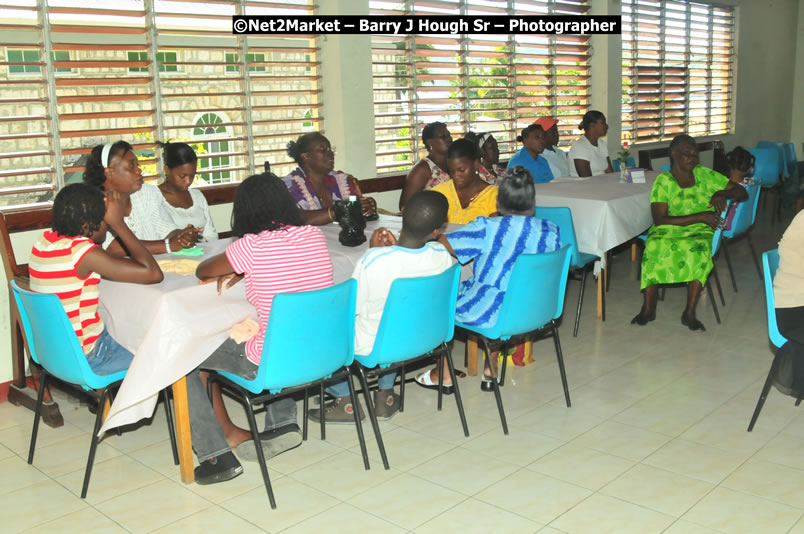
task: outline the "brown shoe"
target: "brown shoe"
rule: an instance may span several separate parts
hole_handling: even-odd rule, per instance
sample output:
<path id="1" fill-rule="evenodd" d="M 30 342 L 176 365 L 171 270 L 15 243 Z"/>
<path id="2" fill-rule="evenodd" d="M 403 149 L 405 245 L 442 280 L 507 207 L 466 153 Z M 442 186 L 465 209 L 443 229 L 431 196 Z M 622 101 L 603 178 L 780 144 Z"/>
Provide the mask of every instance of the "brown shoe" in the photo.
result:
<path id="1" fill-rule="evenodd" d="M 374 394 L 373 400 L 375 408 L 375 415 L 378 420 L 390 420 L 399 410 L 400 396 L 391 391 L 387 392 L 383 391 L 375 391 Z"/>
<path id="2" fill-rule="evenodd" d="M 354 423 L 353 406 L 349 396 L 337 397 L 333 401 L 325 403 L 325 423 L 341 424 Z M 307 410 L 309 418 L 315 422 L 320 422 L 320 409 L 315 408 Z M 358 400 L 358 412 L 361 422 L 365 417 L 362 408 Z"/>

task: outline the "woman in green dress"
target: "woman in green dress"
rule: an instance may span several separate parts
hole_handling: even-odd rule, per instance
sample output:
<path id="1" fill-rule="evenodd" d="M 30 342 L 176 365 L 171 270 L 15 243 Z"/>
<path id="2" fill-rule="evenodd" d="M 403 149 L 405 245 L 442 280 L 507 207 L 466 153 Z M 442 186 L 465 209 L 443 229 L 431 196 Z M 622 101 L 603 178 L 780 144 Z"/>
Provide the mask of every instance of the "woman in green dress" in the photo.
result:
<path id="1" fill-rule="evenodd" d="M 720 215 L 726 207 L 727 200 L 743 201 L 747 199 L 746 191 L 721 174 L 700 165 L 697 145 L 692 137 L 683 134 L 675 137 L 670 144 L 671 170 L 659 175 L 654 183 L 651 195 L 651 210 L 654 224 L 649 231 L 642 260 L 641 285 L 643 292 L 643 305 L 639 314 L 632 319 L 631 324 L 644 325 L 655 319 L 658 284 L 688 283 L 687 303 L 680 322 L 691 330 L 705 330 L 704 325 L 696 319 L 695 310 L 698 298 L 712 268 L 712 242 L 715 229 L 724 222 Z"/>

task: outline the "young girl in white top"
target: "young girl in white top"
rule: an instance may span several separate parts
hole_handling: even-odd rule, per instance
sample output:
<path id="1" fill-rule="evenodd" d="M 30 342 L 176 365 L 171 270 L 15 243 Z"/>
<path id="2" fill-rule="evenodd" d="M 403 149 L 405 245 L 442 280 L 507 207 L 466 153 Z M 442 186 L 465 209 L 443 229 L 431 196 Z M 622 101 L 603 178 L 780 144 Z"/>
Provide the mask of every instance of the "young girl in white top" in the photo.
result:
<path id="1" fill-rule="evenodd" d="M 614 172 L 605 142 L 599 139 L 607 134 L 608 128 L 604 114 L 592 109 L 585 114 L 578 128 L 585 133 L 573 145 L 569 151 L 570 171 L 571 176 L 589 177 Z"/>
<path id="2" fill-rule="evenodd" d="M 171 143 L 158 143 L 163 150 L 164 168 L 166 179 L 157 187 L 161 195 L 158 204 L 158 211 L 154 221 L 159 234 L 166 234 L 175 229 L 196 228 L 200 236 L 207 241 L 217 239 L 218 235 L 211 219 L 207 202 L 201 190 L 191 188 L 197 169 L 197 156 L 193 149 L 188 144 L 179 142 Z"/>

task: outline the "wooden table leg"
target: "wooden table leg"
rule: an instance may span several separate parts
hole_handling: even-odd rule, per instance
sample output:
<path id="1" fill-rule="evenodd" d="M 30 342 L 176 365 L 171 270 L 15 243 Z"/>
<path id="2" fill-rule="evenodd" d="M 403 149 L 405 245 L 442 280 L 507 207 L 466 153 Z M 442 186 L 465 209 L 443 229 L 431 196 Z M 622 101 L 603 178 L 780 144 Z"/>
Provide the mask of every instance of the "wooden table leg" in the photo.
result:
<path id="1" fill-rule="evenodd" d="M 636 262 L 637 256 L 637 245 L 635 241 L 632 241 L 631 246 L 631 259 L 632 263 Z"/>
<path id="2" fill-rule="evenodd" d="M 111 407 L 111 402 L 108 394 L 105 399 L 103 407 L 98 409 L 102 409 L 102 415 L 101 420 L 104 424 L 106 420 Z M 102 390 L 97 390 L 98 394 L 101 394 Z"/>
<path id="3" fill-rule="evenodd" d="M 186 379 L 183 377 L 173 383 L 173 397 L 174 415 L 176 430 L 176 436 L 180 465 L 181 479 L 183 483 L 189 484 L 194 482 L 194 469 L 188 405 Z"/>
<path id="4" fill-rule="evenodd" d="M 603 318 L 603 294 L 604 288 L 605 270 L 601 270 L 597 278 L 597 319 L 602 320 Z"/>
<path id="5" fill-rule="evenodd" d="M 478 351 L 477 338 L 472 335 L 468 335 L 466 343 L 467 349 L 467 374 L 470 376 L 477 376 L 478 370 Z"/>

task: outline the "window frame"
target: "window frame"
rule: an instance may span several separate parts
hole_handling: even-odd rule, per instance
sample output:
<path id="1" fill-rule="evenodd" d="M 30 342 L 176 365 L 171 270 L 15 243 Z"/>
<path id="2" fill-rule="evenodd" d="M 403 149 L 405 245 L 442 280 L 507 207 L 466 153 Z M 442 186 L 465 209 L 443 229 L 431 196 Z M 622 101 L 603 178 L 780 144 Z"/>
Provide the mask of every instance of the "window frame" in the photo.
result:
<path id="1" fill-rule="evenodd" d="M 622 76 L 622 140 L 637 145 L 668 141 L 681 132 L 701 138 L 733 134 L 735 130 L 734 114 L 736 109 L 735 89 L 737 65 L 737 7 L 699 0 L 691 3 L 674 0 L 622 0 L 623 19 Z M 684 55 L 683 63 L 677 58 Z"/>
<path id="2" fill-rule="evenodd" d="M 493 36 L 468 34 L 456 36 L 426 35 L 393 36 L 385 35 L 372 36 L 372 61 L 377 163 L 376 170 L 378 177 L 407 171 L 426 154 L 420 137 L 424 124 L 438 120 L 446 123 L 454 138 L 468 131 L 493 133 L 498 142 L 503 161 L 520 150 L 516 137 L 523 128 L 542 115 L 559 119 L 560 146 L 568 146 L 581 135 L 576 126 L 591 104 L 591 41 L 589 36 L 517 36 L 513 35 Z M 488 15 L 573 15 L 589 13 L 591 4 L 584 0 L 513 0 L 509 1 L 447 0 L 409 0 L 403 3 L 386 0 L 370 0 L 369 5 L 373 15 L 422 15 L 435 14 Z M 440 111 L 449 104 L 456 107 L 450 114 Z"/>

